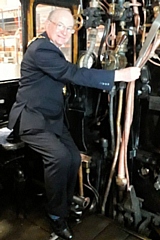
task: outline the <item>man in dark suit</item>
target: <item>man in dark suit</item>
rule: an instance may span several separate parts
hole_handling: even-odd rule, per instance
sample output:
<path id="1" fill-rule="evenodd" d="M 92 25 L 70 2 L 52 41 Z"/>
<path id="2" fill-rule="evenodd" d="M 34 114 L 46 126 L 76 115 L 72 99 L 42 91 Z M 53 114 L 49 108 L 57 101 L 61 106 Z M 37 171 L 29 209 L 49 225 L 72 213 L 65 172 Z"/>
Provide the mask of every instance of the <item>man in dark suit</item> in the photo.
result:
<path id="1" fill-rule="evenodd" d="M 112 71 L 101 70 L 95 69 L 79 68 L 75 65 L 67 61 L 59 48 L 68 41 L 74 31 L 73 28 L 74 22 L 72 14 L 68 10 L 62 9 L 51 12 L 46 22 L 45 27 L 46 31 L 37 38 L 29 45 L 22 62 L 21 67 L 21 77 L 15 103 L 11 109 L 8 127 L 13 130 L 18 123 L 20 138 L 33 149 L 42 155 L 44 166 L 44 174 L 46 191 L 48 199 L 48 214 L 52 222 L 54 232 L 59 236 L 65 239 L 71 239 L 72 235 L 70 230 L 67 225 L 66 218 L 72 201 L 77 175 L 81 160 L 79 152 L 66 127 L 63 120 L 64 106 L 62 89 L 68 82 L 84 86 L 111 91 L 115 81 L 124 81 L 128 82 L 139 78 L 140 73 L 140 69 L 136 67 L 132 67 L 120 70 Z"/>

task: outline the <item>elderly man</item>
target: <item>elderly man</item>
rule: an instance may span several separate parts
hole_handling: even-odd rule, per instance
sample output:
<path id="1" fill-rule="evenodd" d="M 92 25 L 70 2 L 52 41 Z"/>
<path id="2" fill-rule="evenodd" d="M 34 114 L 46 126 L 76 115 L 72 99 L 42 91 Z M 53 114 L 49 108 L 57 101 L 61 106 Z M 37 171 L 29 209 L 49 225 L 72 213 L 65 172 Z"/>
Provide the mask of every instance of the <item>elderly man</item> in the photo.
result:
<path id="1" fill-rule="evenodd" d="M 74 20 L 71 12 L 66 9 L 57 9 L 50 13 L 45 25 L 45 31 L 29 45 L 22 62 L 21 67 L 21 76 L 20 83 L 15 102 L 11 110 L 8 127 L 11 129 L 18 129 L 18 133 L 21 139 L 37 152 L 41 154 L 44 165 L 44 173 L 46 192 L 48 199 L 48 204 L 47 209 L 49 218 L 52 224 L 53 230 L 56 234 L 64 239 L 71 239 L 72 235 L 71 231 L 67 224 L 66 220 L 73 196 L 77 175 L 81 160 L 79 152 L 64 123 L 64 119 L 63 115 L 64 111 L 63 94 L 62 90 L 66 83 L 72 83 L 88 87 L 96 88 L 110 91 L 116 81 L 124 81 L 128 82 L 139 78 L 140 73 L 140 69 L 136 67 L 130 67 L 125 69 L 113 71 L 100 70 L 96 69 L 79 68 L 75 65 L 67 61 L 59 48 L 66 43 L 67 43 L 73 33 Z"/>

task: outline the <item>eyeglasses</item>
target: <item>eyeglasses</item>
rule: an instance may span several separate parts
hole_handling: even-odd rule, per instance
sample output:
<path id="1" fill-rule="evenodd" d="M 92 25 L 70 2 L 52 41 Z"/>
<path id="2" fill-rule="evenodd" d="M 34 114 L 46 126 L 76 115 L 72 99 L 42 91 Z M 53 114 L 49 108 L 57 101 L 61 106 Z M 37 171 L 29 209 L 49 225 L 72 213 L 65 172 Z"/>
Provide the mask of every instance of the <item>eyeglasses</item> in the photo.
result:
<path id="1" fill-rule="evenodd" d="M 72 34 L 76 31 L 71 27 L 67 27 L 62 23 L 57 23 L 50 20 L 49 21 L 54 24 L 55 24 L 58 30 L 60 31 L 64 31 L 66 28 L 67 32 L 67 33 Z"/>

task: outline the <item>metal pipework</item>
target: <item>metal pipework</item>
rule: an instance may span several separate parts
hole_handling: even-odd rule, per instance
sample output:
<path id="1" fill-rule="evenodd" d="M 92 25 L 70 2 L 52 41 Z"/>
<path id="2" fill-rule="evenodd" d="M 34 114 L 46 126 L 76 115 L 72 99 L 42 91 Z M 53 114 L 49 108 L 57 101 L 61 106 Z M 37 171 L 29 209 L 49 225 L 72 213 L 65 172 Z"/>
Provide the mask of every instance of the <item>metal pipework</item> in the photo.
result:
<path id="1" fill-rule="evenodd" d="M 84 209 L 88 207 L 86 206 L 88 206 L 90 202 L 90 198 L 88 197 L 83 197 L 73 196 L 73 202 L 81 208 Z"/>
<path id="2" fill-rule="evenodd" d="M 85 9 L 84 8 L 83 15 L 83 16 L 87 17 L 86 18 L 84 21 L 84 25 L 86 29 L 91 28 L 96 28 L 103 22 L 102 19 L 102 15 L 103 13 L 100 6 L 98 1 L 96 0 L 92 0 L 91 2 L 90 0 L 89 7 Z"/>
<path id="3" fill-rule="evenodd" d="M 160 13 L 156 18 L 151 26 L 151 27 L 148 34 L 145 42 L 139 53 L 139 56 L 137 60 L 135 65 L 142 68 L 144 66 L 148 59 L 150 51 L 151 51 L 151 47 L 150 47 L 152 44 L 154 40 L 160 25 Z M 145 60 L 144 58 L 145 56 Z"/>
<path id="4" fill-rule="evenodd" d="M 160 12 L 160 6 L 158 5 L 157 5 L 153 7 L 154 17 L 156 18 Z"/>
<path id="5" fill-rule="evenodd" d="M 122 139 L 120 151 L 119 156 L 119 163 L 118 174 L 117 179 L 118 177 L 118 183 L 124 186 L 125 182 L 124 179 L 127 179 L 127 189 L 128 191 L 130 185 L 129 180 L 129 175 L 127 165 L 127 150 L 130 132 L 130 128 L 132 123 L 133 118 L 134 104 L 135 85 L 135 81 L 131 81 L 133 82 L 128 83 L 126 93 L 126 100 L 125 115 L 124 130 L 122 135 Z M 150 57 L 150 51 L 158 30 L 160 26 L 160 13 L 154 21 L 147 36 L 146 40 L 142 48 L 139 53 L 139 56 L 136 62 L 135 61 L 135 66 L 142 68 Z M 154 51 L 157 46 L 158 48 L 157 44 L 154 44 Z"/>
<path id="6" fill-rule="evenodd" d="M 109 4 L 109 8 L 108 11 L 109 15 L 114 16 L 115 14 L 115 3 L 111 3 L 113 4 Z"/>
<path id="7" fill-rule="evenodd" d="M 84 57 L 83 63 L 83 67 L 88 67 L 88 62 L 91 55 L 94 51 L 95 46 L 96 42 L 97 30 L 98 29 L 92 28 L 90 31 L 89 35 L 90 45 L 88 50 Z"/>
<path id="8" fill-rule="evenodd" d="M 125 55 L 125 52 L 127 52 L 128 38 L 125 31 L 119 31 L 116 38 L 116 45 L 113 50 L 108 50 L 106 53 L 106 57 L 102 62 L 103 69 L 105 69 L 109 70 L 125 68 L 127 64 L 127 59 Z"/>
<path id="9" fill-rule="evenodd" d="M 115 150 L 114 157 L 112 165 L 108 182 L 105 192 L 104 198 L 102 206 L 102 214 L 105 214 L 105 208 L 109 193 L 112 181 L 114 175 L 119 153 L 121 138 L 121 119 L 122 111 L 123 101 L 123 97 L 124 89 L 126 88 L 126 84 L 123 82 L 121 82 L 119 86 L 120 90 L 119 91 L 119 99 L 118 110 L 116 124 L 117 130 L 116 134 L 117 132 L 116 146 Z"/>
<path id="10" fill-rule="evenodd" d="M 90 7 L 94 8 L 98 8 L 99 6 L 99 2 L 96 0 L 91 0 L 89 4 Z"/>
<path id="11" fill-rule="evenodd" d="M 123 5 L 124 4 L 119 3 L 121 4 L 118 3 L 118 4 L 114 2 L 108 4 L 108 9 L 107 13 L 111 16 L 112 16 L 113 19 L 118 20 L 122 20 L 122 17 L 124 20 L 124 16 L 126 19 L 127 15 L 125 17 L 125 9 Z"/>
<path id="12" fill-rule="evenodd" d="M 116 39 L 117 45 L 116 43 L 116 47 L 114 51 L 116 53 L 123 52 L 127 52 L 128 38 L 125 31 L 122 31 L 118 32 Z"/>

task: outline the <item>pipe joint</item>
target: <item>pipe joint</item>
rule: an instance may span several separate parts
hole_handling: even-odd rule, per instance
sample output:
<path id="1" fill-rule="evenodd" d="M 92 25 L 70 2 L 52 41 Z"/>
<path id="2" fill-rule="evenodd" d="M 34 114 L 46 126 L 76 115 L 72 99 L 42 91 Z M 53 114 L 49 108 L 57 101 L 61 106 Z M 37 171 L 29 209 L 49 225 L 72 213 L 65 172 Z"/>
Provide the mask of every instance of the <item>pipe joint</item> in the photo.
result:
<path id="1" fill-rule="evenodd" d="M 123 178 L 118 176 L 116 178 L 116 184 L 120 187 L 125 187 L 127 184 L 127 178 Z"/>

